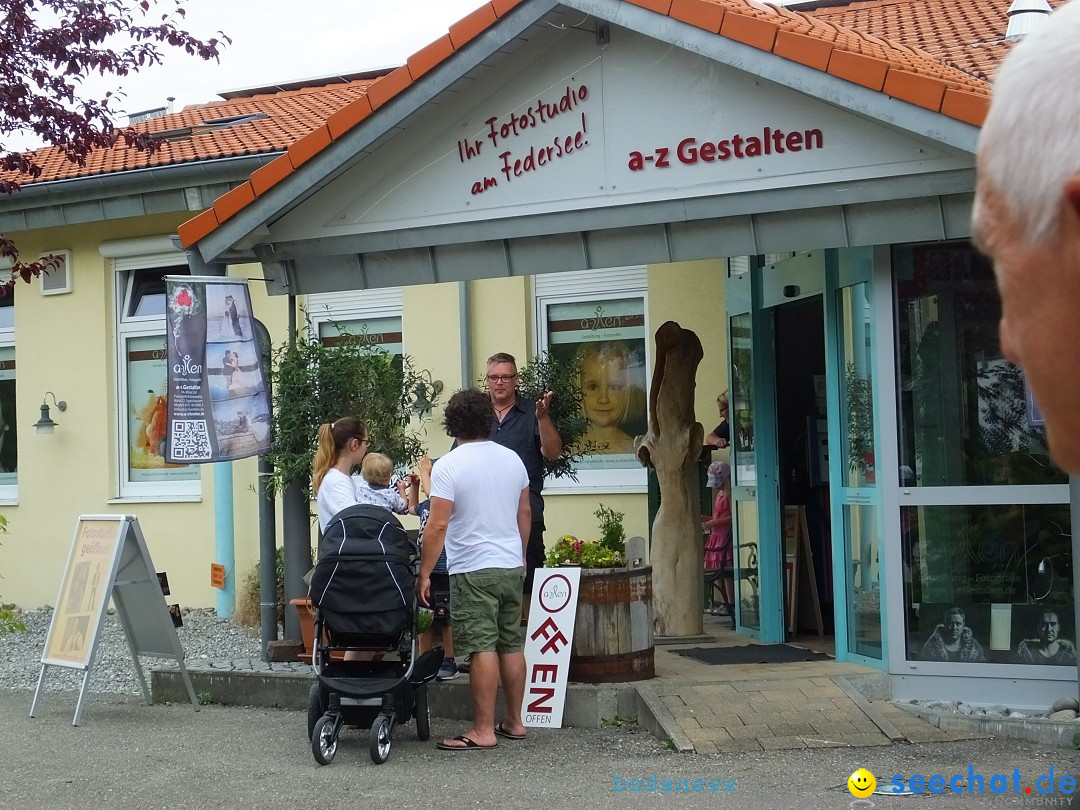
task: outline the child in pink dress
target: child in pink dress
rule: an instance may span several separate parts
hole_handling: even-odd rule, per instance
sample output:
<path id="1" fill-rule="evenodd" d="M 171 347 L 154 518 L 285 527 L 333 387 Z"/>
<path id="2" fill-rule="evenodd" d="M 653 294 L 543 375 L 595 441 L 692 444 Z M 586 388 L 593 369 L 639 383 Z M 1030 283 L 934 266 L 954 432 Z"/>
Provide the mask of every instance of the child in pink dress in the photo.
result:
<path id="1" fill-rule="evenodd" d="M 715 615 L 729 615 L 734 596 L 733 570 L 732 523 L 732 508 L 730 494 L 730 466 L 721 460 L 712 463 L 708 469 L 708 486 L 714 488 L 716 492 L 712 517 L 704 520 L 701 525 L 710 532 L 705 548 L 704 567 L 706 571 L 723 571 L 719 583 L 723 596 L 723 604 L 708 611 Z"/>

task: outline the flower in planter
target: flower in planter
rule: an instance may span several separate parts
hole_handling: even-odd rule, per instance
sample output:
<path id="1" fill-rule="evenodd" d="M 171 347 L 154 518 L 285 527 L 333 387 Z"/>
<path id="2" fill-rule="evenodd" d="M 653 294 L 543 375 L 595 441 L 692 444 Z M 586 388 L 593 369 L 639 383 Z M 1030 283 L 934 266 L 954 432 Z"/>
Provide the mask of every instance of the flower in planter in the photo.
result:
<path id="1" fill-rule="evenodd" d="M 571 535 L 563 535 L 547 553 L 545 563 L 547 567 L 568 566 L 586 568 L 611 568 L 625 565 L 625 559 L 623 555 L 608 548 L 593 540 L 583 541 Z"/>

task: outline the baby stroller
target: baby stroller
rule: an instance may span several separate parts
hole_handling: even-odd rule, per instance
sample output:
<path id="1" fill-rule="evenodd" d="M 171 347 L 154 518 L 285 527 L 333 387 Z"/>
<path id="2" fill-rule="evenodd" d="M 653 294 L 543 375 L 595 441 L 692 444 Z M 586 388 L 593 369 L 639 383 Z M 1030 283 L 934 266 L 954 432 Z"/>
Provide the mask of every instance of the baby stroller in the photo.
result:
<path id="1" fill-rule="evenodd" d="M 417 604 L 415 589 L 417 549 L 396 517 L 384 508 L 360 503 L 342 510 L 329 522 L 319 545 L 318 561 L 311 577 L 311 600 L 315 609 L 315 641 L 312 661 L 317 680 L 309 692 L 308 732 L 314 757 L 322 766 L 330 763 L 336 754 L 339 735 L 343 725 L 370 727 L 369 748 L 371 759 L 378 765 L 389 759 L 395 726 L 415 718 L 418 738 L 425 741 L 431 736 L 426 684 L 436 676 L 443 654 L 439 646 L 418 657 Z M 366 653 L 367 660 L 346 660 L 346 653 Z"/>

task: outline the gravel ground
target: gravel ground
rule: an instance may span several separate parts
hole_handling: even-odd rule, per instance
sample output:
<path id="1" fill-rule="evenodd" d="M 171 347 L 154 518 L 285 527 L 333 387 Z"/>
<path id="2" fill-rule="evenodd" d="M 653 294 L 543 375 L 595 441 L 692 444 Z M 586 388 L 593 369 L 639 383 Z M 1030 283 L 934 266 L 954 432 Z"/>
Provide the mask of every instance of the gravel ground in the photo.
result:
<path id="1" fill-rule="evenodd" d="M 204 660 L 224 660 L 262 657 L 258 628 L 241 628 L 228 619 L 218 618 L 214 609 L 195 609 L 183 615 L 184 626 L 176 630 L 188 664 L 195 665 Z M 0 636 L 0 684 L 9 689 L 31 689 L 36 688 L 53 612 L 50 608 L 22 612 L 20 619 L 26 625 L 27 631 Z M 141 695 L 141 690 L 124 633 L 118 615 L 108 615 L 102 629 L 96 656 L 92 663 L 88 692 Z M 81 671 L 64 667 L 50 667 L 45 688 L 50 691 L 78 690 L 82 677 Z M 142 658 L 144 673 L 149 681 L 149 669 L 159 664 L 162 659 Z"/>

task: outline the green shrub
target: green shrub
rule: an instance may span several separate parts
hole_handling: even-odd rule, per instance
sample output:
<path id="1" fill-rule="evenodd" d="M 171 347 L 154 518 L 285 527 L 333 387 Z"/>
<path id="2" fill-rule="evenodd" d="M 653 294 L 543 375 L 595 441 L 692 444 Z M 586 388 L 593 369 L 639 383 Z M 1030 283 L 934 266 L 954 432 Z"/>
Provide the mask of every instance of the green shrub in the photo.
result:
<path id="1" fill-rule="evenodd" d="M 625 541 L 626 537 L 623 525 L 624 514 L 601 504 L 593 514 L 599 521 L 599 527 L 601 536 L 600 545 L 620 555 L 625 554 Z"/>
<path id="2" fill-rule="evenodd" d="M 544 475 L 553 478 L 568 477 L 577 482 L 575 464 L 584 456 L 596 453 L 599 449 L 595 444 L 582 441 L 588 429 L 588 421 L 583 409 L 583 395 L 580 384 L 581 360 L 576 358 L 563 360 L 544 353 L 534 358 L 524 367 L 519 370 L 519 391 L 522 396 L 535 400 L 548 391 L 553 393 L 549 414 L 563 444 L 562 453 L 554 460 L 544 459 Z"/>
<path id="3" fill-rule="evenodd" d="M 273 440 L 267 458 L 275 466 L 270 487 L 278 494 L 294 482 L 300 483 L 306 496 L 309 492 L 311 470 L 317 443 L 318 426 L 349 414 L 362 419 L 375 442 L 369 449 L 386 454 L 398 465 L 412 465 L 424 451 L 423 427 L 442 388 L 433 382 L 431 372 L 415 369 L 410 356 L 395 356 L 368 342 L 367 335 L 355 335 L 336 322 L 338 335 L 324 344 L 309 321 L 297 332 L 294 345 L 285 344 L 274 351 L 270 376 L 273 388 Z"/>
<path id="4" fill-rule="evenodd" d="M 0 635 L 8 634 L 18 632 L 24 632 L 26 629 L 25 625 L 17 618 L 15 613 L 11 610 L 0 607 Z M 7 529 L 7 520 L 0 514 L 0 533 L 6 533 Z"/>

